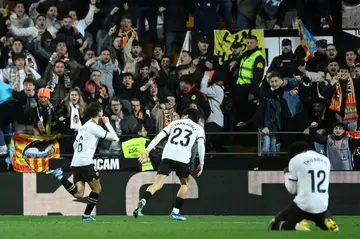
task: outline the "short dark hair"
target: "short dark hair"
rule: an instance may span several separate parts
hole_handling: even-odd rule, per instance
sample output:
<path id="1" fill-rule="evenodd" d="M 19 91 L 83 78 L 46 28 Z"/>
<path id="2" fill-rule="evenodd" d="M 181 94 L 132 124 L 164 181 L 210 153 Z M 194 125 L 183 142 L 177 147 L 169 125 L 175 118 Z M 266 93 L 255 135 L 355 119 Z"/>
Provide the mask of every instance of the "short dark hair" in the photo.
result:
<path id="1" fill-rule="evenodd" d="M 142 124 L 136 124 L 133 129 L 133 133 L 136 134 L 137 134 L 142 131 L 142 130 L 144 127 L 144 125 Z"/>
<path id="2" fill-rule="evenodd" d="M 281 74 L 279 72 L 273 71 L 271 73 L 270 71 L 269 79 L 277 77 L 280 78 L 282 78 Z"/>
<path id="3" fill-rule="evenodd" d="M 108 51 L 110 54 L 111 56 L 111 50 L 109 48 L 105 47 L 103 48 L 101 48 L 100 54 L 105 51 Z"/>
<path id="4" fill-rule="evenodd" d="M 101 104 L 98 102 L 93 102 L 89 104 L 86 109 L 86 115 L 87 115 L 92 118 L 96 117 L 97 115 L 98 117 L 99 112 L 101 112 L 103 110 Z"/>
<path id="5" fill-rule="evenodd" d="M 34 85 L 35 87 L 36 84 L 35 79 L 32 77 L 26 77 L 23 82 L 23 84 L 26 83 L 30 83 Z"/>
<path id="6" fill-rule="evenodd" d="M 188 108 L 183 111 L 183 115 L 187 115 L 189 119 L 196 123 L 198 123 L 200 118 L 200 114 L 198 110 L 193 108 Z"/>
<path id="7" fill-rule="evenodd" d="M 132 19 L 129 15 L 124 15 L 121 17 L 121 21 L 125 19 L 133 20 Z"/>
<path id="8" fill-rule="evenodd" d="M 128 76 L 131 76 L 134 81 L 134 75 L 132 73 L 128 72 L 122 74 L 122 79 L 123 79 Z"/>
<path id="9" fill-rule="evenodd" d="M 253 35 L 249 35 L 249 37 L 248 35 L 246 39 L 249 40 L 254 40 L 258 41 L 257 37 Z"/>
<path id="10" fill-rule="evenodd" d="M 112 101 L 116 101 L 121 102 L 121 101 L 120 97 L 116 96 L 113 96 L 110 101 L 111 102 Z"/>
<path id="11" fill-rule="evenodd" d="M 20 38 L 14 38 L 12 46 L 15 42 L 21 42 L 22 44 L 23 45 L 24 45 L 24 41 Z"/>
<path id="12" fill-rule="evenodd" d="M 19 59 L 24 59 L 25 61 L 26 57 L 23 53 L 14 53 L 12 56 L 12 58 L 13 62 L 14 62 Z"/>
<path id="13" fill-rule="evenodd" d="M 299 154 L 304 152 L 310 150 L 310 147 L 308 143 L 304 141 L 295 141 L 291 146 L 288 153 L 290 159 L 294 157 Z"/>
<path id="14" fill-rule="evenodd" d="M 61 63 L 65 66 L 66 66 L 65 62 L 61 60 L 56 60 L 53 66 L 55 67 L 56 64 Z"/>
<path id="15" fill-rule="evenodd" d="M 68 19 L 66 18 L 72 19 L 71 16 L 67 15 L 65 15 L 61 18 L 64 19 Z"/>
<path id="16" fill-rule="evenodd" d="M 163 51 L 164 51 L 163 46 L 159 44 L 155 44 L 153 47 L 152 51 L 156 50 L 155 49 L 155 48 L 159 48 Z"/>

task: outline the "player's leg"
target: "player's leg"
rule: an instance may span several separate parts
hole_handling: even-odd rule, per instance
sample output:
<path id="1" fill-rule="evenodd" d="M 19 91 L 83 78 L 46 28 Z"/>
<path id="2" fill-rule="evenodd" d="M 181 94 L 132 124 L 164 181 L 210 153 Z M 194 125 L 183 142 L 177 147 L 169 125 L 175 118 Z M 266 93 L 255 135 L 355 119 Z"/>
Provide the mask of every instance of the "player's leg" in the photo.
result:
<path id="1" fill-rule="evenodd" d="M 184 177 L 179 178 L 181 186 L 177 194 L 177 196 L 175 204 L 171 214 L 170 215 L 171 218 L 176 220 L 185 221 L 186 219 L 180 212 L 182 206 L 186 197 L 188 190 L 188 186 L 190 179 L 189 175 L 188 177 L 184 178 Z"/>
<path id="2" fill-rule="evenodd" d="M 292 203 L 291 205 L 280 212 L 272 219 L 269 225 L 269 230 L 291 230 L 306 231 L 310 231 L 310 228 L 303 222 L 303 219 L 306 219 L 306 213 L 301 210 L 295 203 Z"/>
<path id="3" fill-rule="evenodd" d="M 158 174 L 157 173 L 154 183 L 148 187 L 142 196 L 133 213 L 133 215 L 136 219 L 138 217 L 142 210 L 145 206 L 148 200 L 158 191 L 162 188 L 168 175 Z"/>
<path id="4" fill-rule="evenodd" d="M 87 170 L 84 170 L 82 176 L 86 182 L 87 182 L 91 189 L 92 190 L 89 195 L 87 201 L 87 205 L 85 209 L 84 214 L 82 218 L 82 221 L 95 221 L 95 220 L 91 215 L 91 213 L 96 205 L 98 201 L 99 195 L 102 189 L 99 177 L 99 173 L 95 171 L 94 165 L 89 165 L 84 167 Z"/>
<path id="5" fill-rule="evenodd" d="M 146 204 L 149 199 L 159 190 L 162 188 L 165 182 L 166 178 L 170 173 L 173 169 L 173 163 L 172 161 L 167 159 L 163 159 L 160 164 L 158 170 L 154 183 L 148 187 L 142 196 L 140 201 L 138 202 L 137 206 L 134 211 L 133 214 L 134 217 L 137 218 Z"/>
<path id="6" fill-rule="evenodd" d="M 73 170 L 74 178 L 74 183 L 70 182 L 67 178 L 63 176 L 63 172 L 61 168 L 58 168 L 58 169 L 47 171 L 49 172 L 46 172 L 47 175 L 51 175 L 55 177 L 64 187 L 70 194 L 77 198 L 82 198 L 84 193 L 84 182 L 81 181 L 81 177 L 80 176 L 77 172 Z"/>
<path id="7" fill-rule="evenodd" d="M 330 212 L 331 211 L 327 210 L 325 212 L 318 214 L 314 214 L 313 213 L 312 218 L 309 219 L 315 222 L 316 226 L 323 230 L 334 231 L 339 231 L 339 229 L 338 225 L 334 222 Z"/>

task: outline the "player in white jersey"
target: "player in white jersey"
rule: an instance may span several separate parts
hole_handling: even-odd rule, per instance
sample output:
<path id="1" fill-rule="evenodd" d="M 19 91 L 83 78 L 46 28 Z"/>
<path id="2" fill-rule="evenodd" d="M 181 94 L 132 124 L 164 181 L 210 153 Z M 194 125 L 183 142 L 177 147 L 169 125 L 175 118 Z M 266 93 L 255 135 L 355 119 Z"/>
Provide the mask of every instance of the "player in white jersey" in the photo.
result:
<path id="1" fill-rule="evenodd" d="M 92 210 L 96 206 L 101 189 L 101 186 L 98 173 L 95 168 L 93 159 L 98 143 L 99 139 L 104 139 L 114 141 L 119 140 L 107 117 L 103 117 L 102 107 L 99 103 L 95 102 L 88 105 L 86 114 L 92 118 L 82 126 L 81 126 L 76 137 L 76 139 L 73 145 L 74 149 L 74 155 L 71 163 L 71 167 L 73 174 L 73 184 L 65 177 L 63 177 L 63 172 L 61 168 L 51 170 L 46 173 L 56 177 L 69 193 L 76 198 L 81 198 L 84 196 L 85 182 L 89 185 L 92 190 L 87 199 L 87 205 L 83 216 L 82 217 L 82 221 L 96 221 L 91 215 Z M 109 131 L 104 130 L 102 127 L 98 125 L 101 119 Z"/>
<path id="2" fill-rule="evenodd" d="M 205 136 L 204 129 L 198 124 L 199 118 L 199 113 L 197 109 L 189 108 L 184 111 L 182 119 L 174 121 L 162 130 L 152 141 L 146 149 L 144 153 L 140 156 L 139 161 L 142 162 L 149 157 L 149 153 L 163 138 L 168 137 L 168 140 L 164 148 L 162 155 L 162 160 L 159 166 L 155 182 L 147 188 L 133 214 L 135 218 L 137 218 L 149 198 L 162 188 L 165 182 L 166 177 L 174 170 L 181 184 L 173 210 L 170 216 L 173 219 L 183 221 L 187 219 L 181 215 L 180 210 L 186 196 L 188 189 L 188 185 L 190 178 L 190 168 L 189 166 L 193 144 L 198 143 L 199 164 L 198 169 L 197 176 L 201 175 L 203 171 L 205 152 Z"/>
<path id="3" fill-rule="evenodd" d="M 289 152 L 290 160 L 288 167 L 284 169 L 284 175 L 285 185 L 290 194 L 296 194 L 292 204 L 281 212 L 270 222 L 269 227 L 270 230 L 289 230 L 310 231 L 310 227 L 301 221 L 305 220 L 310 220 L 316 223 L 316 226 L 324 230 L 335 231 L 339 231 L 339 227 L 335 223 L 332 218 L 331 214 L 328 209 L 328 205 L 329 193 L 328 194 L 331 164 L 327 157 L 312 150 L 306 142 L 294 142 Z"/>

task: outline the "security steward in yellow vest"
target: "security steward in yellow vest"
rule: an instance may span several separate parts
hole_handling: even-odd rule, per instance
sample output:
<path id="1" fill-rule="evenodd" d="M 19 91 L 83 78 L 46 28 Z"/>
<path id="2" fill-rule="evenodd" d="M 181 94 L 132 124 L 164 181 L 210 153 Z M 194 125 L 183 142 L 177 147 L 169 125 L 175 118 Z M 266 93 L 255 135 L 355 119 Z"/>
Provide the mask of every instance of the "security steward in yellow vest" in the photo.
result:
<path id="1" fill-rule="evenodd" d="M 147 137 L 147 132 L 145 128 L 142 124 L 137 124 L 134 128 L 134 133 L 136 133 L 135 137 L 122 143 L 122 150 L 124 157 L 124 162 L 122 163 L 122 167 L 127 170 L 142 171 L 153 171 L 154 168 L 150 159 L 153 155 L 149 155 L 149 159 L 142 163 L 138 162 L 138 159 L 143 152 L 144 152 L 150 141 Z"/>
<path id="2" fill-rule="evenodd" d="M 265 57 L 258 46 L 258 41 L 256 36 L 251 36 L 251 35 L 247 37 L 247 46 L 248 50 L 243 54 L 239 65 L 238 76 L 236 82 L 236 86 L 235 105 L 237 118 L 238 120 L 247 121 L 252 117 L 255 112 L 256 108 L 256 99 L 259 94 L 259 85 L 262 80 L 264 73 L 265 61 Z"/>

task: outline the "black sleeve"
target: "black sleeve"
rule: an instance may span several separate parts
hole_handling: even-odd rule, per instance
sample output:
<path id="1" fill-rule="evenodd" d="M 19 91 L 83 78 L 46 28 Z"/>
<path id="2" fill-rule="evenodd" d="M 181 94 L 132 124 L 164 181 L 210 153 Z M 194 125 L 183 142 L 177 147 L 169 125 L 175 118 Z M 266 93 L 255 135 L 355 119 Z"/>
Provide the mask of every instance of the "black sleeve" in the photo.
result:
<path id="1" fill-rule="evenodd" d="M 336 92 L 336 86 L 334 85 L 329 84 L 327 85 L 322 89 L 321 93 L 322 97 L 323 95 L 324 97 L 329 99 L 333 97 L 333 96 Z"/>
<path id="2" fill-rule="evenodd" d="M 314 128 L 310 126 L 309 133 L 310 133 L 310 137 L 316 142 L 320 144 L 326 145 L 327 141 L 327 136 L 322 136 L 317 134 L 317 128 Z"/>
<path id="3" fill-rule="evenodd" d="M 250 92 L 253 94 L 258 94 L 259 90 L 259 85 L 262 80 L 264 73 L 265 64 L 265 60 L 262 56 L 258 56 L 255 61 L 253 71 L 253 75 L 252 86 Z"/>
<path id="4" fill-rule="evenodd" d="M 278 73 L 278 67 L 277 67 L 280 60 L 279 57 L 280 56 L 276 57 L 272 60 L 272 61 L 267 71 L 267 73 L 274 71 L 277 71 Z"/>
<path id="5" fill-rule="evenodd" d="M 356 147 L 360 147 L 360 139 L 358 139 L 350 137 L 349 140 L 349 145 L 351 149 L 355 148 Z"/>

